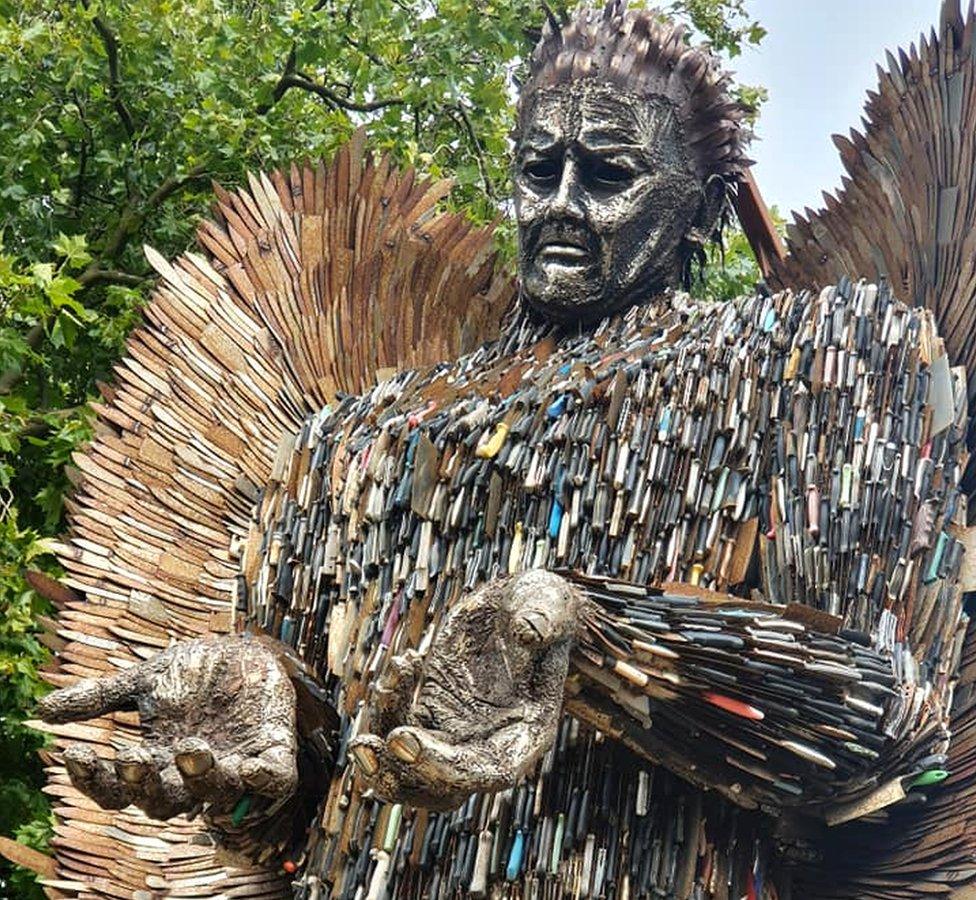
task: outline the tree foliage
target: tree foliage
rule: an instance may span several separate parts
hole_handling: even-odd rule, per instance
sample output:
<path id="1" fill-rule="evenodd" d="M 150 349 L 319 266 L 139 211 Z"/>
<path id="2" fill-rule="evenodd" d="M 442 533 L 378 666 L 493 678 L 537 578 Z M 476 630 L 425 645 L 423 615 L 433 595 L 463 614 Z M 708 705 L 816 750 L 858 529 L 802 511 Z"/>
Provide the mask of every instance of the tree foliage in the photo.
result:
<path id="1" fill-rule="evenodd" d="M 450 175 L 457 181 L 452 200 L 480 222 L 495 218 L 508 193 L 508 136 L 512 120 L 513 81 L 541 25 L 545 9 L 537 0 L 156 0 L 0 0 L 0 444 L 0 770 L 0 833 L 28 829 L 36 840 L 46 818 L 34 752 L 40 740 L 20 724 L 42 688 L 37 671 L 45 657 L 34 626 L 42 605 L 22 579 L 25 566 L 53 569 L 42 539 L 60 530 L 71 454 L 90 434 L 86 405 L 100 380 L 107 380 L 150 287 L 141 245 L 148 242 L 169 256 L 186 248 L 211 199 L 211 181 L 238 184 L 248 170 L 273 168 L 306 157 L 328 156 L 359 124 L 367 124 L 370 144 L 435 176 Z M 668 7 L 729 56 L 764 36 L 740 0 L 674 0 Z M 566 14 L 566 4 L 552 3 L 556 15 Z"/>

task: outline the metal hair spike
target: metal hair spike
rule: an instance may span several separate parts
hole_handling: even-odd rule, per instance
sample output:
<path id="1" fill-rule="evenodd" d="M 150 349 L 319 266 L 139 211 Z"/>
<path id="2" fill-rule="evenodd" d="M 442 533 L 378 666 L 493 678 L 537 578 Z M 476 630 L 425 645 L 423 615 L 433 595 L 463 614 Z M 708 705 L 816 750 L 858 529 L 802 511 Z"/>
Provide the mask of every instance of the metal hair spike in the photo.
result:
<path id="1" fill-rule="evenodd" d="M 604 21 L 608 21 L 615 17 L 622 16 L 626 9 L 626 0 L 608 0 L 605 6 L 603 14 Z"/>

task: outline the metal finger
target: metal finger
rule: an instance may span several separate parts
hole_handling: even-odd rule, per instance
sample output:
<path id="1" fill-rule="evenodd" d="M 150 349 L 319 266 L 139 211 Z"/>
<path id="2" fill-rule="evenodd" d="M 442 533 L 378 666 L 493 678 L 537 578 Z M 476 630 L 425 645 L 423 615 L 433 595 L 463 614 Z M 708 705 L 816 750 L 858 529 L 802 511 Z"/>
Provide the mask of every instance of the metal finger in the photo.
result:
<path id="1" fill-rule="evenodd" d="M 145 684 L 140 665 L 113 676 L 93 679 L 83 679 L 74 685 L 52 692 L 38 702 L 37 713 L 44 721 L 58 723 L 94 718 L 110 712 L 122 710 L 134 710 Z"/>
<path id="2" fill-rule="evenodd" d="M 581 596 L 566 580 L 550 572 L 541 570 L 531 570 L 515 577 L 508 587 L 508 602 L 512 617 L 512 630 L 517 638 L 527 645 L 547 645 L 573 636 L 579 628 Z"/>
<path id="3" fill-rule="evenodd" d="M 103 809 L 121 809 L 131 804 L 133 796 L 132 788 L 118 776 L 110 763 L 98 757 L 90 746 L 77 744 L 68 747 L 64 754 L 64 763 L 72 784 L 81 792 L 93 800 Z"/>
<path id="4" fill-rule="evenodd" d="M 294 793 L 298 780 L 297 766 L 294 753 L 289 752 L 288 748 L 277 746 L 263 752 L 258 756 L 244 759 L 239 765 L 239 777 L 245 786 L 260 795 L 274 799 L 286 798 Z"/>
<path id="5" fill-rule="evenodd" d="M 191 796 L 175 765 L 171 764 L 161 769 L 155 768 L 143 783 L 144 795 L 134 801 L 149 817 L 164 821 L 192 810 L 197 804 L 196 799 Z"/>
<path id="6" fill-rule="evenodd" d="M 194 737 L 182 739 L 174 748 L 174 761 L 176 770 L 190 796 L 198 800 L 223 806 L 233 803 L 244 790 L 240 772 L 242 757 L 236 753 L 218 758 L 206 740 Z"/>

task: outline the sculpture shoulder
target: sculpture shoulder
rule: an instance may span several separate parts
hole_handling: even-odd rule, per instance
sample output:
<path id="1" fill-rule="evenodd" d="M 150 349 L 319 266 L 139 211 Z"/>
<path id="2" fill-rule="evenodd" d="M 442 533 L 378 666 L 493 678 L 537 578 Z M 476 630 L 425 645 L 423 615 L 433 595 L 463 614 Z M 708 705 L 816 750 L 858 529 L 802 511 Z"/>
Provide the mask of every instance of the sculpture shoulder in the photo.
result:
<path id="1" fill-rule="evenodd" d="M 700 343 L 710 345 L 716 350 L 728 348 L 743 352 L 781 347 L 793 342 L 811 317 L 815 298 L 810 292 L 784 291 L 776 294 L 763 293 L 747 294 L 724 300 L 705 300 L 678 293 L 671 295 L 668 302 L 671 309 L 690 325 L 697 327 Z"/>
<path id="2" fill-rule="evenodd" d="M 933 312 L 922 307 L 912 306 L 898 298 L 884 281 L 878 284 L 841 279 L 838 283 L 818 290 L 784 291 L 774 294 L 745 295 L 718 303 L 698 302 L 695 307 L 698 314 L 709 317 L 727 342 L 744 347 L 763 345 L 763 349 L 790 347 L 794 354 L 782 375 L 786 380 L 798 376 L 819 387 L 821 377 L 835 374 L 854 379 L 856 369 L 887 379 L 896 378 L 903 367 L 928 369 L 945 355 L 942 339 Z M 851 373 L 833 372 L 837 362 L 851 367 Z M 822 359 L 807 360 L 805 354 L 822 350 Z"/>

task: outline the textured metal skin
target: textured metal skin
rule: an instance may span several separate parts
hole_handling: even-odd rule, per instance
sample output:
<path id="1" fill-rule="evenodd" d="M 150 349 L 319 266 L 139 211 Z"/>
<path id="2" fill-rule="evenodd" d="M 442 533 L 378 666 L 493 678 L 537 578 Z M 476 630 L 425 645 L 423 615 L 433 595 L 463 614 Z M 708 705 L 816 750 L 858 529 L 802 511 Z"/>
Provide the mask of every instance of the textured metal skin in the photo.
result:
<path id="1" fill-rule="evenodd" d="M 555 87 L 538 90 L 527 102 L 514 165 L 515 207 L 519 230 L 519 267 L 522 292 L 529 305 L 548 318 L 563 321 L 598 319 L 678 282 L 687 254 L 686 238 L 693 228 L 711 229 L 701 220 L 706 213 L 703 186 L 693 168 L 674 104 L 664 98 L 651 100 L 594 80 L 577 80 Z"/>

